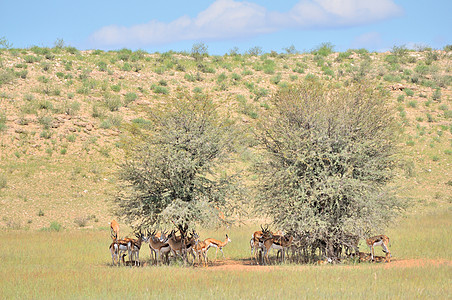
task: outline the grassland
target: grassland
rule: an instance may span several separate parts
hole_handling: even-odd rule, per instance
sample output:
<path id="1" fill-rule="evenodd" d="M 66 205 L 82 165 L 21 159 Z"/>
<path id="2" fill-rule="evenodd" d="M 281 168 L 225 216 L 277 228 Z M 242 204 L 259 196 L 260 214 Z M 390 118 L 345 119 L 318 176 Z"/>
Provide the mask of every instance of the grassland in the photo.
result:
<path id="1" fill-rule="evenodd" d="M 46 298 L 56 299 L 91 298 L 181 298 L 185 299 L 194 297 L 227 299 L 234 298 L 272 298 L 276 297 L 291 298 L 378 298 L 403 299 L 424 298 L 447 299 L 452 291 L 452 254 L 449 249 L 452 244 L 452 217 L 450 213 L 408 217 L 401 225 L 390 229 L 393 262 L 386 264 L 304 265 L 249 266 L 249 238 L 252 227 L 233 228 L 228 231 L 232 241 L 224 250 L 229 265 L 198 268 L 175 266 L 148 266 L 137 268 L 111 266 L 108 246 L 110 242 L 108 230 L 83 230 L 58 232 L 28 231 L 4 231 L 0 233 L 2 243 L 0 277 L 0 293 L 3 298 L 37 299 Z M 202 236 L 222 237 L 224 229 L 213 232 L 201 232 Z M 141 253 L 142 259 L 149 260 L 149 249 L 146 244 Z M 364 244 L 360 250 L 365 250 Z"/>
<path id="2" fill-rule="evenodd" d="M 55 48 L 32 47 L 28 49 L 0 49 L 0 244 L 2 263 L 0 270 L 0 298 L 191 298 L 201 296 L 207 298 L 451 298 L 452 174 L 451 52 L 428 49 L 412 51 L 397 47 L 386 53 L 371 53 L 362 48 L 336 54 L 323 48 L 300 54 L 274 53 L 194 57 L 188 53 L 149 53 L 124 49 L 116 51 L 79 51 L 71 47 Z M 253 215 L 248 216 L 247 226 L 228 230 L 233 241 L 225 250 L 231 266 L 204 269 L 177 267 L 112 268 L 108 248 L 109 242 L 108 221 L 113 217 L 111 200 L 116 192 L 116 165 L 121 162 L 125 128 L 146 126 L 146 114 L 165 99 L 183 94 L 201 94 L 211 97 L 224 113 L 233 116 L 244 129 L 253 128 L 262 113 L 269 108 L 270 98 L 275 91 L 308 79 L 326 81 L 332 88 L 349 86 L 359 82 L 368 82 L 386 93 L 388 104 L 395 106 L 400 126 L 400 166 L 394 185 L 399 196 L 409 199 L 410 207 L 404 217 L 386 231 L 391 238 L 394 263 L 373 265 L 298 266 L 290 265 L 263 267 L 240 266 L 249 258 L 249 236 L 258 223 Z M 251 141 L 239 155 L 235 168 L 245 171 L 253 159 L 253 145 Z M 202 236 L 224 237 L 224 230 L 201 231 Z M 146 247 L 144 257 L 148 259 L 149 251 Z M 245 180 L 253 181 L 252 175 Z"/>

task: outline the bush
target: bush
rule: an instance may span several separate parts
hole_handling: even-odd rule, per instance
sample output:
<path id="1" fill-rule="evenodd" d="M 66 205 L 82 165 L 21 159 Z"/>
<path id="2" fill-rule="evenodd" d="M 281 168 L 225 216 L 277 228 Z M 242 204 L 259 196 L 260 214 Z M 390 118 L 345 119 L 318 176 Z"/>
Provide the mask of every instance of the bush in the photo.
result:
<path id="1" fill-rule="evenodd" d="M 108 94 L 104 96 L 104 103 L 107 108 L 111 111 L 118 111 L 119 109 L 123 104 L 121 100 L 119 95 L 114 95 Z"/>
<path id="2" fill-rule="evenodd" d="M 97 66 L 100 71 L 105 72 L 108 70 L 107 67 L 107 63 L 104 61 L 99 61 L 98 63 L 97 61 Z"/>
<path id="3" fill-rule="evenodd" d="M 416 108 L 417 106 L 417 101 L 415 100 L 411 100 L 413 101 L 409 101 L 407 105 L 408 105 L 408 107 Z"/>
<path id="4" fill-rule="evenodd" d="M 414 95 L 414 91 L 410 89 L 406 89 L 404 90 L 406 95 L 411 97 L 412 96 Z"/>
<path id="5" fill-rule="evenodd" d="M 113 126 L 112 125 L 111 121 L 107 119 L 108 120 L 104 120 L 100 123 L 99 127 L 103 129 L 109 129 Z"/>
<path id="6" fill-rule="evenodd" d="M 0 132 L 5 131 L 7 128 L 6 123 L 7 119 L 5 114 L 1 112 L 0 113 Z"/>
<path id="7" fill-rule="evenodd" d="M 66 136 L 66 139 L 70 142 L 75 142 L 76 140 L 76 134 L 70 134 Z"/>
<path id="8" fill-rule="evenodd" d="M 231 76 L 231 80 L 232 78 L 233 82 L 237 82 L 241 80 L 241 76 L 240 75 L 236 73 L 232 73 Z"/>
<path id="9" fill-rule="evenodd" d="M 204 97 L 191 99 L 168 99 L 162 106 L 154 108 L 149 117 L 153 129 L 151 134 L 144 134 L 141 139 L 134 144 L 127 147 L 126 160 L 120 167 L 121 191 L 115 199 L 117 206 L 116 213 L 128 221 L 139 222 L 141 226 L 151 226 L 156 227 L 162 224 L 187 226 L 213 224 L 220 222 L 218 210 L 228 214 L 226 206 L 234 195 L 233 178 L 224 173 L 218 174 L 220 163 L 228 157 L 237 138 L 232 121 L 219 118 L 216 106 Z"/>
<path id="10" fill-rule="evenodd" d="M 158 94 L 162 94 L 167 95 L 169 94 L 169 92 L 168 88 L 161 86 L 154 86 L 152 89 L 154 93 Z"/>
<path id="11" fill-rule="evenodd" d="M 428 74 L 429 70 L 429 67 L 422 62 L 421 62 L 415 67 L 414 71 L 418 74 L 420 75 L 424 75 Z"/>
<path id="12" fill-rule="evenodd" d="M 0 86 L 2 86 L 4 84 L 12 82 L 16 77 L 13 70 L 9 69 L 1 69 L 0 67 Z"/>
<path id="13" fill-rule="evenodd" d="M 74 221 L 75 224 L 80 227 L 85 227 L 90 219 L 91 218 L 85 217 L 77 217 Z"/>
<path id="14" fill-rule="evenodd" d="M 334 47 L 334 45 L 328 42 L 327 43 L 323 43 L 318 46 L 318 47 L 311 51 L 311 54 L 319 56 L 325 57 L 333 53 Z"/>
<path id="15" fill-rule="evenodd" d="M 441 98 L 441 90 L 438 88 L 437 90 L 436 88 L 432 95 L 432 99 L 436 101 L 439 101 Z"/>
<path id="16" fill-rule="evenodd" d="M 270 74 L 268 75 L 274 74 L 276 65 L 274 61 L 270 59 L 266 59 L 263 64 L 263 69 L 265 74 Z"/>
<path id="17" fill-rule="evenodd" d="M 36 56 L 30 55 L 28 55 L 24 57 L 25 62 L 31 64 L 39 61 L 39 60 Z"/>
<path id="18" fill-rule="evenodd" d="M 60 232 L 63 228 L 61 224 L 55 221 L 51 222 L 49 227 L 47 228 L 43 228 L 42 231 L 43 231 Z"/>
<path id="19" fill-rule="evenodd" d="M 132 92 L 127 92 L 129 93 L 126 93 L 124 97 L 124 101 L 125 105 L 127 105 L 132 102 L 136 100 L 137 99 L 137 95 L 136 94 Z"/>
<path id="20" fill-rule="evenodd" d="M 217 83 L 219 84 L 223 82 L 227 79 L 227 75 L 225 73 L 221 73 L 217 78 Z"/>
<path id="21" fill-rule="evenodd" d="M 278 75 L 273 76 L 270 78 L 270 82 L 273 84 L 278 85 L 281 80 L 281 78 L 282 78 L 280 73 L 276 74 Z"/>
<path id="22" fill-rule="evenodd" d="M 121 90 L 121 86 L 119 84 L 117 85 L 113 85 L 111 86 L 111 90 L 115 92 L 119 92 Z"/>
<path id="23" fill-rule="evenodd" d="M 0 190 L 6 188 L 7 186 L 7 178 L 4 174 L 0 173 Z"/>
<path id="24" fill-rule="evenodd" d="M 190 82 L 195 82 L 196 80 L 196 79 L 195 75 L 194 75 L 187 73 L 184 75 L 184 79 Z"/>
<path id="25" fill-rule="evenodd" d="M 194 43 L 191 50 L 191 55 L 196 61 L 200 61 L 202 60 L 204 56 L 208 56 L 208 46 L 203 43 Z"/>
<path id="26" fill-rule="evenodd" d="M 40 137 L 46 139 L 50 139 L 52 137 L 53 133 L 49 130 L 45 130 L 40 133 Z"/>
<path id="27" fill-rule="evenodd" d="M 249 55 L 254 56 L 258 56 L 262 54 L 263 52 L 262 47 L 258 46 L 257 46 L 250 48 L 247 52 Z"/>
<path id="28" fill-rule="evenodd" d="M 275 228 L 281 229 L 300 240 L 308 247 L 315 250 L 320 240 L 325 246 L 326 256 L 333 258 L 341 256 L 343 247 L 349 243 L 351 237 L 358 237 L 383 230 L 398 214 L 405 204 L 393 196 L 390 184 L 394 176 L 396 157 L 395 153 L 397 141 L 394 135 L 397 127 L 394 114 L 377 93 L 367 86 L 357 86 L 352 88 L 333 90 L 325 84 L 310 81 L 289 90 L 281 90 L 272 99 L 271 110 L 264 116 L 258 134 L 263 156 L 256 166 L 259 175 L 256 213 L 265 218 L 271 218 Z"/>

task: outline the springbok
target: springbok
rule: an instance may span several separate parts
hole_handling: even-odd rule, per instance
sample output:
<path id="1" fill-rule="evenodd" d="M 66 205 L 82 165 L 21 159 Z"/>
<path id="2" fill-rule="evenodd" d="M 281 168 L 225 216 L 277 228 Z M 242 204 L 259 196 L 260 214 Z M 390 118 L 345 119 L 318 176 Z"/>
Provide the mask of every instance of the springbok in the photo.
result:
<path id="1" fill-rule="evenodd" d="M 140 252 L 142 242 L 146 242 L 148 240 L 147 239 L 141 231 L 140 229 L 140 232 L 135 234 L 135 237 L 136 235 L 137 239 L 131 239 L 128 243 L 130 259 L 130 261 L 135 261 L 135 264 L 133 265 L 137 265 L 136 261 L 137 262 L 139 262 L 139 250 Z"/>
<path id="2" fill-rule="evenodd" d="M 197 234 L 193 232 L 192 237 L 178 240 L 175 235 L 175 231 L 173 230 L 168 237 L 168 241 L 167 241 L 171 248 L 171 252 L 173 253 L 174 257 L 177 257 L 177 255 L 181 256 L 183 259 L 184 255 L 183 251 L 184 251 L 183 246 L 184 240 L 185 242 L 185 250 L 190 253 L 192 253 L 194 260 L 195 256 L 192 250 L 192 246 L 193 247 L 195 243 L 195 239 L 199 237 L 198 236 Z"/>
<path id="3" fill-rule="evenodd" d="M 151 250 L 151 251 L 155 252 L 156 256 L 156 264 L 158 264 L 161 256 L 165 255 L 166 257 L 167 262 L 168 260 L 168 255 L 171 251 L 171 247 L 170 247 L 165 238 L 165 241 L 162 241 L 156 237 L 155 232 L 156 231 L 152 232 L 148 232 L 148 236 L 149 246 Z"/>
<path id="4" fill-rule="evenodd" d="M 215 259 L 216 261 L 217 257 L 217 253 L 218 249 L 220 250 L 223 255 L 223 259 L 224 258 L 224 254 L 222 249 L 229 243 L 227 242 L 231 242 L 231 240 L 226 233 L 226 238 L 224 242 L 211 238 L 204 240 L 204 244 L 205 242 L 207 246 L 206 253 L 206 260 L 207 258 L 207 254 L 209 249 L 212 247 L 216 248 Z"/>
<path id="5" fill-rule="evenodd" d="M 116 220 L 112 220 L 110 223 L 111 235 L 116 237 L 116 239 L 119 239 L 119 225 Z"/>
<path id="6" fill-rule="evenodd" d="M 372 237 L 366 239 L 366 243 L 369 247 L 371 252 L 371 256 L 372 262 L 374 259 L 374 247 L 377 246 L 381 246 L 383 249 L 383 251 L 386 255 L 386 261 L 390 263 L 390 259 L 391 255 L 388 247 L 389 243 L 389 238 L 385 235 L 380 235 Z"/>
<path id="7" fill-rule="evenodd" d="M 201 265 L 201 256 L 203 257 L 203 261 L 204 267 L 207 267 L 208 266 L 207 259 L 207 253 L 206 253 L 210 244 L 210 242 L 203 241 L 199 241 L 199 237 L 196 237 L 194 246 L 193 247 L 193 253 L 197 254 L 198 258 L 198 265 Z M 194 264 L 195 262 L 195 258 L 193 263 Z"/>

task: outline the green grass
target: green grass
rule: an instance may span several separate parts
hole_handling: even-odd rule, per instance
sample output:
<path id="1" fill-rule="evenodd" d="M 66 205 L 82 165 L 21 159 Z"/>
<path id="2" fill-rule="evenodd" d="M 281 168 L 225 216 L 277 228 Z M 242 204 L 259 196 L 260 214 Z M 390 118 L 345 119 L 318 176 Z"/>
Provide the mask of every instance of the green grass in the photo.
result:
<path id="1" fill-rule="evenodd" d="M 5 247 L 1 253 L 2 263 L 0 269 L 0 293 L 4 299 L 34 299 L 53 298 L 62 299 L 85 298 L 96 299 L 115 298 L 191 298 L 227 299 L 236 298 L 270 298 L 279 297 L 283 299 L 318 298 L 379 298 L 403 299 L 420 298 L 446 299 L 452 294 L 451 260 L 451 212 L 409 217 L 389 231 L 391 239 L 391 250 L 394 255 L 395 262 L 387 264 L 330 265 L 325 266 L 309 265 L 278 265 L 266 267 L 259 266 L 233 269 L 226 269 L 214 267 L 200 268 L 173 266 L 147 266 L 140 268 L 112 267 L 108 248 L 110 241 L 108 230 L 41 231 L 1 231 L 0 239 L 15 247 L 8 252 Z M 228 232 L 232 241 L 223 249 L 227 258 L 240 259 L 249 257 L 249 240 L 253 227 L 232 228 Z M 397 260 L 408 260 L 414 258 L 427 258 L 441 260 L 435 263 L 422 263 L 411 265 L 397 264 Z M 223 239 L 226 232 L 223 228 L 217 231 L 202 231 L 201 236 Z M 144 245 L 140 255 L 141 259 L 149 259 L 149 245 Z M 213 258 L 212 250 L 208 255 Z"/>

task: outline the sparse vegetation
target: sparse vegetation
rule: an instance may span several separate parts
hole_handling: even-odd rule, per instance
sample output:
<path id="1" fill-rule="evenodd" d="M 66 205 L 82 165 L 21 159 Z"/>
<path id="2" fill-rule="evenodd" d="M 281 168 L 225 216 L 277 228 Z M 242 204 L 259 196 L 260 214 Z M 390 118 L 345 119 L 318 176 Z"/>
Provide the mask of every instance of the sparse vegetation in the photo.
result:
<path id="1" fill-rule="evenodd" d="M 368 84 L 369 89 L 361 94 L 366 95 L 370 90 L 390 107 L 398 108 L 392 115 L 399 126 L 395 132 L 399 162 L 380 169 L 382 173 L 392 169 L 396 195 L 408 201 L 414 207 L 407 218 L 399 219 L 398 225 L 390 225 L 386 231 L 393 244 L 395 264 L 383 266 L 362 264 L 353 268 L 309 266 L 276 266 L 265 276 L 278 282 L 284 277 L 283 286 L 293 287 L 303 279 L 307 288 L 319 290 L 319 280 L 330 279 L 332 272 L 342 278 L 355 277 L 370 286 L 383 280 L 398 291 L 386 297 L 445 297 L 447 266 L 423 263 L 423 277 L 420 281 L 413 268 L 411 276 L 417 284 L 400 285 L 397 263 L 407 263 L 407 258 L 449 260 L 451 184 L 447 177 L 450 171 L 452 125 L 451 96 L 450 53 L 425 47 L 417 51 L 394 46 L 390 53 L 369 52 L 365 49 L 352 49 L 342 53 L 335 53 L 332 44 L 323 44 L 308 53 L 299 52 L 292 48 L 278 52 L 263 53 L 261 46 L 239 54 L 238 49 L 232 49 L 230 55 L 212 56 L 200 47 L 198 53 L 184 52 L 149 53 L 124 49 L 117 51 L 83 51 L 61 44 L 56 48 L 38 47 L 19 49 L 0 46 L 0 205 L 2 237 L 22 245 L 3 262 L 5 274 L 15 274 L 12 278 L 0 281 L 0 289 L 7 292 L 6 298 L 33 298 L 37 290 L 52 290 L 51 298 L 80 298 L 76 292 L 90 290 L 90 298 L 121 297 L 127 290 L 127 296 L 146 297 L 134 279 L 141 270 L 120 268 L 113 273 L 128 273 L 112 293 L 99 291 L 92 278 L 108 278 L 110 260 L 106 245 L 109 241 L 107 224 L 112 219 L 112 201 L 115 189 L 121 182 L 114 174 L 119 162 L 124 161 L 124 154 L 140 142 L 152 140 L 157 132 L 155 118 L 160 115 L 162 106 L 176 99 L 203 97 L 210 99 L 217 108 L 217 123 L 234 120 L 234 124 L 243 135 L 237 146 L 227 150 L 228 160 L 214 167 L 211 173 L 200 173 L 195 179 L 207 184 L 214 180 L 221 184 L 232 174 L 242 174 L 241 204 L 230 195 L 239 191 L 229 190 L 204 206 L 194 205 L 193 210 L 206 220 L 218 218 L 215 205 L 225 213 L 227 221 L 236 219 L 239 211 L 250 211 L 257 194 L 247 190 L 260 180 L 253 167 L 256 162 L 265 162 L 262 148 L 255 140 L 256 129 L 276 110 L 272 98 L 283 90 L 292 93 L 299 84 L 323 84 L 333 97 L 337 91 L 351 92 L 357 84 Z M 238 260 L 249 258 L 249 234 L 261 224 L 262 210 L 257 209 L 241 219 L 254 228 L 227 228 L 232 240 L 230 251 L 225 251 L 226 257 Z M 349 284 L 338 297 L 337 290 L 320 296 L 332 298 L 343 297 L 372 296 Z M 192 275 L 189 269 L 178 268 L 178 272 L 169 273 L 195 277 L 195 285 L 185 294 L 186 288 L 182 286 L 177 296 L 168 291 L 169 298 L 187 295 L 196 290 L 196 276 L 203 275 L 197 270 Z M 48 251 L 58 251 L 46 265 L 52 270 L 42 269 L 42 240 L 53 245 Z M 237 286 L 234 294 L 222 293 L 219 298 L 246 298 L 250 295 Z M 232 272 L 235 277 L 254 283 L 255 272 Z M 73 279 L 74 273 L 88 280 L 76 286 L 64 280 L 68 272 Z M 91 241 L 88 255 L 79 256 L 82 238 Z M 336 180 L 346 182 L 347 176 L 361 170 L 358 166 Z M 154 278 L 159 268 L 146 267 L 145 273 Z M 179 164 L 170 171 L 179 174 L 184 164 Z M 32 276 L 35 267 L 40 267 L 39 280 Z M 293 186 L 281 186 L 282 193 L 293 191 Z M 308 155 L 298 155 L 300 165 L 308 159 Z M 63 234 L 51 231 L 51 227 L 68 230 Z M 157 199 L 173 199 L 165 193 L 168 188 Z M 228 286 L 220 274 L 217 284 Z M 266 297 L 259 288 L 251 294 Z M 335 190 L 342 191 L 352 185 L 341 185 Z M 57 280 L 53 275 L 55 268 L 60 268 Z M 178 143 L 179 151 L 182 156 L 184 143 Z M 367 276 L 370 267 L 377 278 Z M 28 251 L 32 246 L 40 249 L 37 253 Z M 190 186 L 180 189 L 188 192 L 182 196 L 191 193 Z M 168 138 L 167 143 L 174 146 L 176 140 Z M 167 209 L 168 214 L 177 214 L 176 209 Z M 205 148 L 214 145 L 209 141 L 202 144 Z M 201 224 L 197 219 L 193 223 L 198 230 Z M 18 261 L 22 261 L 19 269 L 12 267 Z M 333 111 L 334 106 L 330 103 L 324 107 Z M 207 190 L 211 185 L 197 185 Z M 345 161 L 359 151 L 351 152 Z M 215 290 L 205 297 L 215 296 Z M 344 110 L 355 110 L 343 105 Z M 280 204 L 275 211 L 282 211 Z M 206 194 L 197 191 L 197 196 Z M 99 217 L 89 219 L 94 214 Z"/>

